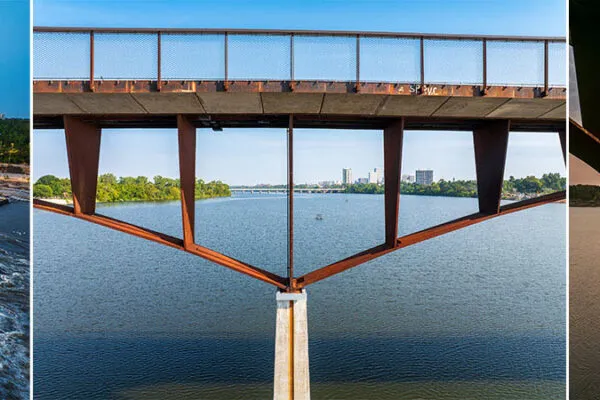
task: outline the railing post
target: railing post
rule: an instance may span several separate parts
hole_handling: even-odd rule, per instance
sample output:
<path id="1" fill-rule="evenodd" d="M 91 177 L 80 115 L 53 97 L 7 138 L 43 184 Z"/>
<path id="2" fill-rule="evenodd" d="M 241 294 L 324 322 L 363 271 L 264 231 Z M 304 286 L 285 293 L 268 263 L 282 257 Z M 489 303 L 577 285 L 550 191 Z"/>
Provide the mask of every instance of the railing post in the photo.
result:
<path id="1" fill-rule="evenodd" d="M 548 96 L 549 86 L 549 56 L 548 52 L 549 48 L 549 44 L 548 39 L 544 40 L 544 89 L 542 95 L 543 97 Z"/>
<path id="2" fill-rule="evenodd" d="M 229 88 L 228 73 L 228 32 L 225 32 L 224 37 L 224 89 L 226 92 Z"/>
<path id="3" fill-rule="evenodd" d="M 161 33 L 159 30 L 157 33 L 157 53 L 158 51 L 157 58 L 157 91 L 160 91 L 162 86 L 161 67 Z"/>
<path id="4" fill-rule="evenodd" d="M 420 72 L 421 86 L 419 91 L 419 95 L 420 94 L 424 93 L 425 82 L 425 78 L 424 57 L 424 38 L 422 35 L 420 38 Z"/>
<path id="5" fill-rule="evenodd" d="M 92 92 L 95 90 L 94 75 L 94 31 L 90 31 L 90 82 L 89 80 L 90 89 Z"/>
<path id="6" fill-rule="evenodd" d="M 360 39 L 360 35 L 357 35 L 356 38 L 356 80 L 355 91 L 358 93 L 360 90 Z"/>
<path id="7" fill-rule="evenodd" d="M 481 95 L 486 95 L 487 93 L 487 39 L 484 38 L 482 42 L 483 61 L 483 77 L 482 75 L 483 80 L 482 84 Z"/>
<path id="8" fill-rule="evenodd" d="M 295 91 L 295 84 L 294 79 L 295 81 L 294 60 L 294 33 L 290 34 L 290 82 L 289 86 L 291 91 Z"/>

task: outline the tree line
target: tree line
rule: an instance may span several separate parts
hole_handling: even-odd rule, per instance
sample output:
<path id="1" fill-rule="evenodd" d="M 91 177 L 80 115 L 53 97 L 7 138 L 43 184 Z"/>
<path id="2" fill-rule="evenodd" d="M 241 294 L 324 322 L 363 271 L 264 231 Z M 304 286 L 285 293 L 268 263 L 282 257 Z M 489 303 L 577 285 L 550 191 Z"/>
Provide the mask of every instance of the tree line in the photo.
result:
<path id="1" fill-rule="evenodd" d="M 595 206 L 600 206 L 600 187 L 591 185 L 571 185 L 569 193 L 569 205 L 574 207 Z"/>
<path id="2" fill-rule="evenodd" d="M 29 140 L 30 136 L 29 131 L 29 120 L 23 119 L 0 119 L 0 163 L 19 164 L 29 164 L 29 159 L 30 155 L 29 150 Z"/>
<path id="3" fill-rule="evenodd" d="M 566 186 L 566 177 L 561 177 L 559 173 L 548 173 L 539 178 L 532 176 L 517 179 L 512 176 L 503 182 L 503 197 L 509 198 L 517 194 L 531 195 L 564 190 Z M 455 180 L 451 181 L 442 179 L 429 185 L 424 185 L 406 182 L 401 182 L 400 192 L 404 194 L 457 197 L 477 197 L 477 182 L 474 180 Z M 347 185 L 345 191 L 347 193 L 384 194 L 384 185 L 372 183 L 365 184 L 357 184 Z"/>
<path id="4" fill-rule="evenodd" d="M 159 176 L 155 176 L 152 181 L 145 177 L 117 177 L 113 174 L 106 174 L 98 176 L 98 182 L 96 198 L 98 202 L 152 201 L 180 200 L 180 180 Z M 33 186 L 33 197 L 38 198 L 45 198 L 68 199 L 72 198 L 71 185 L 70 179 L 57 177 L 52 175 L 45 175 L 37 180 Z M 205 182 L 201 179 L 197 179 L 195 186 L 195 199 L 203 199 L 217 197 L 229 197 L 231 193 L 228 185 L 220 181 Z"/>

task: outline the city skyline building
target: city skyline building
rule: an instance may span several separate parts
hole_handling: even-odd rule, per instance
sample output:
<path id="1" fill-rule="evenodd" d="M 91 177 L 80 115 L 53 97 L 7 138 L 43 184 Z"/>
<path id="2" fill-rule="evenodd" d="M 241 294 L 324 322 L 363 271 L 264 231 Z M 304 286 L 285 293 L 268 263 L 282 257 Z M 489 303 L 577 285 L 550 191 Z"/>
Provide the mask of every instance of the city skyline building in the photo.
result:
<path id="1" fill-rule="evenodd" d="M 373 183 L 377 184 L 378 182 L 378 178 L 377 173 L 373 172 L 375 171 L 370 171 L 368 174 L 367 179 L 368 183 Z"/>
<path id="2" fill-rule="evenodd" d="M 343 168 L 342 171 L 342 184 L 347 185 L 349 185 L 353 183 L 352 176 L 352 169 L 350 168 Z"/>
<path id="3" fill-rule="evenodd" d="M 415 183 L 415 175 L 405 174 L 401 176 L 401 181 L 411 183 Z"/>
<path id="4" fill-rule="evenodd" d="M 433 182 L 433 170 L 416 170 L 415 174 L 416 182 L 417 184 L 422 185 L 431 185 Z"/>

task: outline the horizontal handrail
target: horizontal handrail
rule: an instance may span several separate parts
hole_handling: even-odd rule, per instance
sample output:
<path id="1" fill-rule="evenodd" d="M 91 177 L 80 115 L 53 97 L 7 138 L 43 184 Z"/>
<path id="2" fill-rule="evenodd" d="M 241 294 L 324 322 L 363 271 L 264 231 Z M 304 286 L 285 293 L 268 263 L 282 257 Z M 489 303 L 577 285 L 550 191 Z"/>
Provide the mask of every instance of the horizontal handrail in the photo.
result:
<path id="1" fill-rule="evenodd" d="M 91 32 L 102 33 L 147 33 L 198 34 L 240 34 L 249 35 L 253 34 L 260 35 L 295 35 L 318 36 L 364 37 L 385 38 L 413 38 L 436 39 L 467 40 L 513 41 L 534 42 L 546 41 L 553 42 L 566 42 L 566 37 L 520 36 L 486 35 L 460 34 L 442 34 L 420 33 L 396 32 L 362 31 L 305 30 L 256 29 L 236 29 L 214 28 L 120 28 L 98 27 L 56 27 L 38 26 L 33 28 L 33 32 L 74 33 L 87 33 Z"/>

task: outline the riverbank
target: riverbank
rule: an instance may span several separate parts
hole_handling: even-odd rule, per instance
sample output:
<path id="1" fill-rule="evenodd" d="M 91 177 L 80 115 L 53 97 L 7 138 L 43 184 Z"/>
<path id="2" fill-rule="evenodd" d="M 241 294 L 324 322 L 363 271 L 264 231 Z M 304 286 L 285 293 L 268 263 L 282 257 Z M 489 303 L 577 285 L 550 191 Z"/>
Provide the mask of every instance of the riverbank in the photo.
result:
<path id="1" fill-rule="evenodd" d="M 20 164 L 12 164 L 0 163 L 0 206 L 7 204 L 11 201 L 29 201 L 30 197 L 30 181 L 29 174 L 30 168 L 28 165 Z"/>
<path id="2" fill-rule="evenodd" d="M 600 207 L 600 201 L 594 201 L 596 200 L 589 201 L 577 199 L 570 199 L 569 202 L 569 207 L 573 207 L 578 208 L 576 207 L 585 208 L 589 208 Z"/>

